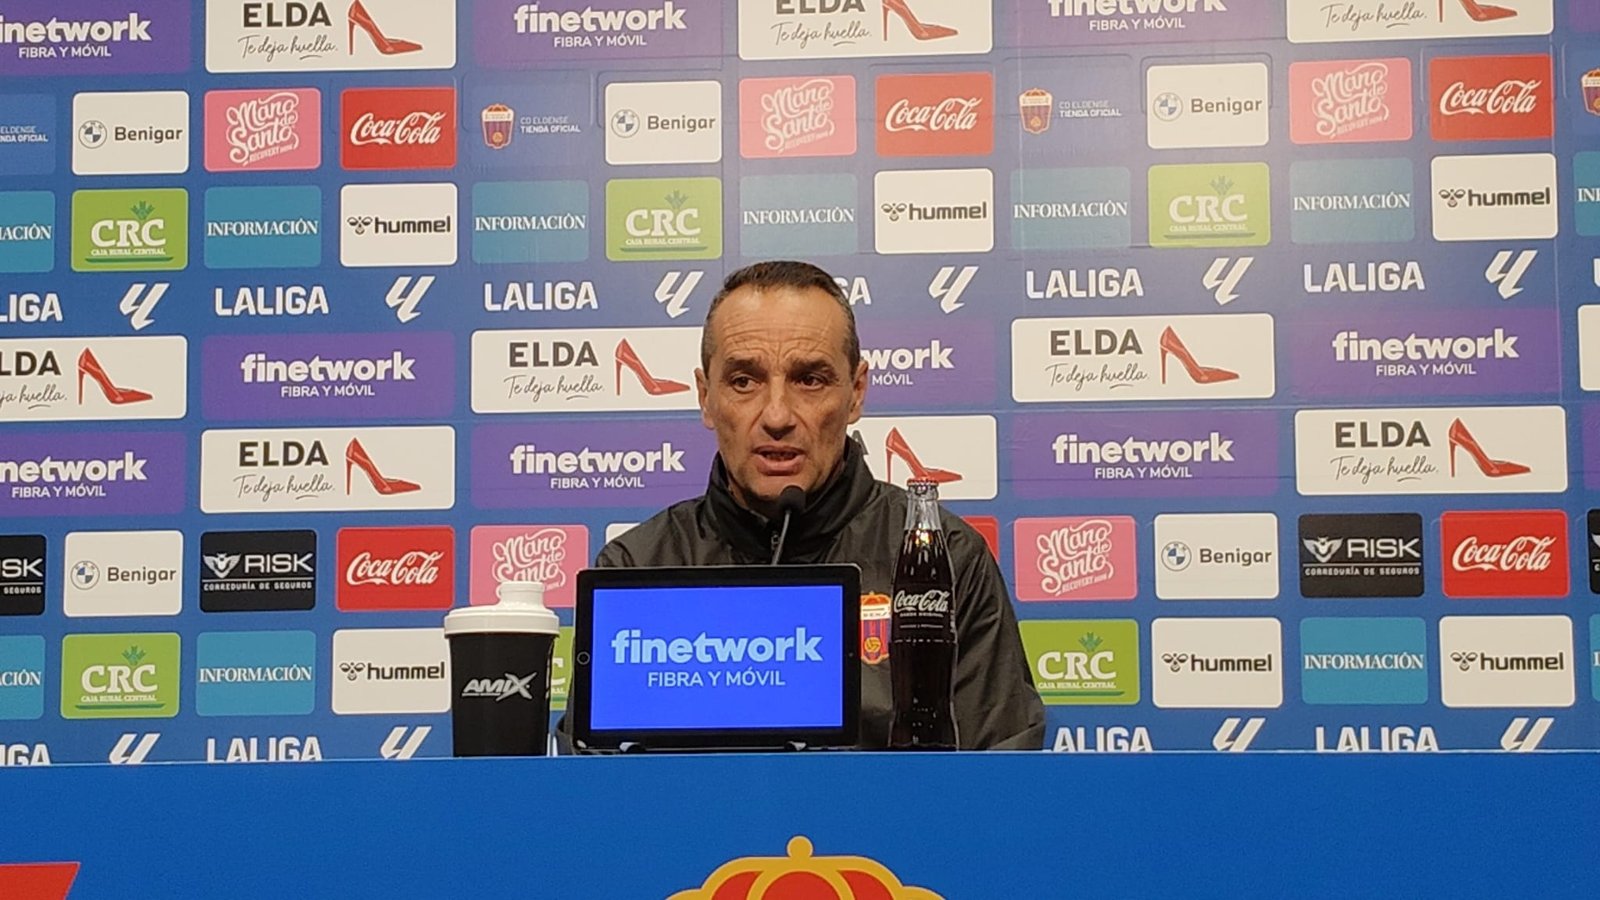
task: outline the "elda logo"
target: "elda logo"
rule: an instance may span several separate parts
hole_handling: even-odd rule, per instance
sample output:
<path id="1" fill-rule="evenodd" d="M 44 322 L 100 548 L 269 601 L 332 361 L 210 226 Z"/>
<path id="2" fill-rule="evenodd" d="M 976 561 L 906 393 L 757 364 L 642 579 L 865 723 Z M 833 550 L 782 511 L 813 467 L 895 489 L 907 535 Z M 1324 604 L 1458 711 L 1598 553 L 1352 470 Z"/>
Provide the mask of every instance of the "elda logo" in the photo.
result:
<path id="1" fill-rule="evenodd" d="M 905 886 L 891 870 L 874 860 L 857 856 L 814 856 L 811 841 L 802 836 L 794 836 L 788 843 L 785 857 L 745 857 L 731 861 L 717 868 L 699 888 L 682 891 L 672 895 L 668 900 L 721 900 L 727 898 L 751 896 L 749 886 L 758 883 L 767 885 L 764 896 L 823 897 L 819 885 L 825 887 L 831 896 L 843 898 L 878 897 L 888 900 L 943 900 L 942 896 L 924 888 Z"/>

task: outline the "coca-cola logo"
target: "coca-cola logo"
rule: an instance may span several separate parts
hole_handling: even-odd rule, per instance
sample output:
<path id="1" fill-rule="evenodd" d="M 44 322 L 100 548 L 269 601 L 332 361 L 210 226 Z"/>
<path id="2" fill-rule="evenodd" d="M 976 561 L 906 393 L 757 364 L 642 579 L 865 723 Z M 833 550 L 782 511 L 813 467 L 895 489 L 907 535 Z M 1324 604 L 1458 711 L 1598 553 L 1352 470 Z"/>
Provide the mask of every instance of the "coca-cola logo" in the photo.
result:
<path id="1" fill-rule="evenodd" d="M 1320 137 L 1332 139 L 1367 126 L 1387 121 L 1391 113 L 1386 101 L 1389 91 L 1389 67 L 1386 63 L 1373 62 L 1331 72 L 1313 80 L 1311 86 L 1314 98 L 1313 111 L 1316 121 L 1315 130 Z"/>
<path id="2" fill-rule="evenodd" d="M 924 132 L 967 132 L 975 130 L 979 124 L 979 114 L 984 100 L 979 97 L 949 97 L 935 103 L 915 105 L 903 98 L 896 101 L 890 106 L 884 122 L 885 130 L 892 133 L 909 131 Z"/>
<path id="3" fill-rule="evenodd" d="M 398 118 L 380 118 L 371 113 L 366 113 L 357 118 L 349 136 L 352 145 L 427 146 L 437 144 L 443 136 L 441 125 L 447 113 L 414 111 Z"/>
<path id="4" fill-rule="evenodd" d="M 300 96 L 291 92 L 278 92 L 262 98 L 249 100 L 226 109 L 228 158 L 233 164 L 244 167 L 299 148 Z"/>
<path id="5" fill-rule="evenodd" d="M 1504 542 L 1491 543 L 1481 542 L 1474 536 L 1470 536 L 1458 544 L 1452 556 L 1452 566 L 1455 571 L 1544 572 L 1552 566 L 1553 556 L 1549 551 L 1557 539 L 1551 536 L 1523 535 Z"/>
<path id="6" fill-rule="evenodd" d="M 1112 562 L 1114 525 L 1105 519 L 1093 519 L 1071 526 L 1056 529 L 1039 535 L 1035 542 L 1039 554 L 1036 565 L 1041 575 L 1041 587 L 1047 592 L 1059 596 L 1085 586 L 1102 582 L 1114 578 L 1116 571 Z"/>
<path id="7" fill-rule="evenodd" d="M 929 615 L 947 615 L 951 608 L 951 595 L 949 591 L 935 589 L 917 593 L 897 591 L 893 599 L 893 613 L 898 614 Z"/>
<path id="8" fill-rule="evenodd" d="M 1463 81 L 1457 81 L 1447 87 L 1440 96 L 1439 111 L 1442 116 L 1467 115 L 1531 115 L 1538 112 L 1540 99 L 1539 91 L 1544 83 L 1539 80 L 1507 79 L 1491 87 L 1468 87 Z"/>
<path id="9" fill-rule="evenodd" d="M 352 559 L 346 568 L 345 581 L 350 586 L 379 585 L 399 587 L 408 586 L 430 586 L 436 584 L 440 576 L 439 563 L 443 556 L 443 552 L 413 550 L 394 557 L 379 557 L 369 552 L 361 552 Z"/>
<path id="10" fill-rule="evenodd" d="M 492 546 L 494 578 L 498 581 L 536 581 L 542 583 L 547 591 L 564 586 L 567 582 L 565 567 L 567 556 L 567 532 L 556 528 L 546 528 L 494 542 Z"/>
<path id="11" fill-rule="evenodd" d="M 836 130 L 833 114 L 835 107 L 835 85 L 831 79 L 815 78 L 796 85 L 783 86 L 761 96 L 763 144 L 769 152 L 781 154 L 833 136 Z"/>

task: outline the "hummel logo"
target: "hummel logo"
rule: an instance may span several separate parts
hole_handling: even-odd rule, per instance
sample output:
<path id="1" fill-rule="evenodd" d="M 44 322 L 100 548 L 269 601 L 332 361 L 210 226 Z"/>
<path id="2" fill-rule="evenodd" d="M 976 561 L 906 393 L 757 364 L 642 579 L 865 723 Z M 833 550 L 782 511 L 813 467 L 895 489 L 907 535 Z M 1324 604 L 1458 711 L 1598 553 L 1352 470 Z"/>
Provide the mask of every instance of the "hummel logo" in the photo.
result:
<path id="1" fill-rule="evenodd" d="M 1190 654 L 1184 653 L 1166 653 L 1161 656 L 1162 662 L 1168 665 L 1171 671 L 1176 672 L 1180 671 L 1183 666 L 1187 665 L 1190 659 Z"/>
<path id="2" fill-rule="evenodd" d="M 205 563 L 218 578 L 227 578 L 243 557 L 239 554 L 218 553 L 204 556 L 203 559 Z"/>
<path id="3" fill-rule="evenodd" d="M 395 310 L 398 320 L 403 324 L 411 321 L 421 315 L 416 309 L 435 281 L 435 276 L 427 275 L 416 278 L 414 286 L 412 276 L 401 276 L 396 279 L 387 294 L 386 301 L 387 306 Z"/>
<path id="4" fill-rule="evenodd" d="M 935 275 L 928 288 L 929 297 L 940 301 L 941 310 L 947 315 L 966 305 L 960 300 L 980 268 L 974 264 L 962 267 L 959 271 L 953 266 L 944 266 Z"/>
<path id="5" fill-rule="evenodd" d="M 1219 751 L 1242 752 L 1247 751 L 1266 721 L 1265 717 L 1252 717 L 1243 721 L 1237 717 L 1230 717 L 1223 720 L 1213 738 L 1213 748 Z"/>
<path id="6" fill-rule="evenodd" d="M 122 314 L 128 317 L 134 330 L 143 330 L 153 321 L 152 314 L 154 309 L 169 288 L 169 283 L 156 283 L 148 286 L 143 283 L 134 283 L 128 288 L 120 302 L 119 309 Z"/>
<path id="7" fill-rule="evenodd" d="M 1314 539 L 1304 539 L 1303 543 L 1307 550 L 1321 563 L 1328 563 L 1333 556 L 1338 552 L 1343 543 L 1342 539 L 1321 537 Z"/>
<path id="8" fill-rule="evenodd" d="M 654 296 L 658 304 L 665 304 L 667 314 L 672 318 L 678 318 L 688 311 L 687 300 L 703 278 L 704 272 L 696 269 L 685 274 L 677 271 L 670 271 L 665 274 L 657 286 Z"/>
<path id="9" fill-rule="evenodd" d="M 1538 250 L 1524 250 L 1513 255 L 1514 251 L 1502 250 L 1497 252 L 1485 271 L 1485 278 L 1491 284 L 1498 286 L 1498 293 L 1503 300 L 1508 300 L 1522 291 L 1520 281 L 1530 267 L 1537 255 Z"/>
<path id="10" fill-rule="evenodd" d="M 1253 263 L 1254 256 L 1244 256 L 1236 259 L 1229 257 L 1217 257 L 1203 276 L 1202 283 L 1205 288 L 1212 291 L 1217 304 L 1225 306 L 1238 298 L 1237 287 Z"/>
<path id="11" fill-rule="evenodd" d="M 1453 662 L 1457 663 L 1461 671 L 1468 671 L 1471 667 L 1479 658 L 1478 652 L 1462 652 L 1458 651 L 1450 653 L 1450 658 Z"/>
<path id="12" fill-rule="evenodd" d="M 418 726 L 412 729 L 405 726 L 397 726 L 390 731 L 380 748 L 382 758 L 390 760 L 411 760 L 431 733 L 431 726 Z"/>
<path id="13" fill-rule="evenodd" d="M 158 732 L 145 734 L 131 733 L 123 734 L 108 754 L 108 762 L 117 765 L 134 765 L 143 763 L 162 735 Z"/>
<path id="14" fill-rule="evenodd" d="M 1529 728 L 1529 717 L 1516 717 L 1511 720 L 1501 737 L 1501 746 L 1503 750 L 1511 752 L 1526 752 L 1538 750 L 1544 738 L 1554 723 L 1554 719 L 1550 717 L 1541 717 L 1533 721 Z"/>

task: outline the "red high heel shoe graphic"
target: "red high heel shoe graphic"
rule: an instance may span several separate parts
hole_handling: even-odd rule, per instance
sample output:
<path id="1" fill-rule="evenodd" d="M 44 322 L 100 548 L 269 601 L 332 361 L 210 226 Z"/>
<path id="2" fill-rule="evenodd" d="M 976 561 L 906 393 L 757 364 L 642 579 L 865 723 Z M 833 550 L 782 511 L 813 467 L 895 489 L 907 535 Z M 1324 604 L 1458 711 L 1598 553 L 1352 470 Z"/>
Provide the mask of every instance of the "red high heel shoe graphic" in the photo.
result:
<path id="1" fill-rule="evenodd" d="M 1448 432 L 1451 477 L 1454 478 L 1456 473 L 1456 451 L 1458 447 L 1465 449 L 1476 462 L 1480 470 L 1486 477 L 1495 478 L 1530 473 L 1530 467 L 1514 462 L 1490 458 L 1481 447 L 1459 418 L 1453 421 Z"/>
<path id="2" fill-rule="evenodd" d="M 352 438 L 346 448 L 345 455 L 347 465 L 346 492 L 348 496 L 351 492 L 351 479 L 353 467 L 359 466 L 366 474 L 379 495 L 390 495 L 417 491 L 421 488 L 417 483 L 397 478 L 388 478 L 382 475 L 357 438 Z"/>
<path id="3" fill-rule="evenodd" d="M 621 392 L 621 372 L 624 365 L 633 372 L 646 392 L 652 396 L 657 396 L 688 391 L 689 385 L 673 380 L 653 377 L 646 369 L 644 365 L 626 339 L 622 339 L 617 346 L 614 353 L 616 365 L 616 390 L 619 397 Z"/>
<path id="4" fill-rule="evenodd" d="M 962 479 L 962 475 L 952 471 L 924 466 L 917 457 L 897 428 L 891 428 L 886 437 L 886 458 L 887 480 L 893 483 L 893 458 L 899 456 L 911 469 L 913 478 L 933 481 L 938 484 L 958 481 Z"/>
<path id="5" fill-rule="evenodd" d="M 82 406 L 84 381 L 85 376 L 92 378 L 99 386 L 107 401 L 114 405 L 124 405 L 152 400 L 152 394 L 140 390 L 119 387 L 114 384 L 90 349 L 86 348 L 81 353 L 77 361 L 78 383 L 78 403 Z"/>
<path id="6" fill-rule="evenodd" d="M 407 40 L 390 38 L 384 35 L 363 5 L 360 0 L 354 0 L 349 8 L 347 15 L 349 28 L 349 54 L 354 55 L 354 34 L 358 26 L 366 33 L 379 53 L 385 55 L 395 55 L 422 50 L 422 44 Z"/>
<path id="7" fill-rule="evenodd" d="M 1163 330 L 1159 340 L 1162 384 L 1167 382 L 1167 358 L 1169 354 L 1176 356 L 1194 382 L 1198 384 L 1208 384 L 1234 380 L 1239 377 L 1238 373 L 1227 369 L 1199 365 L 1170 326 Z"/>
<path id="8" fill-rule="evenodd" d="M 1477 0 L 1458 0 L 1467 14 L 1474 22 L 1484 22 L 1514 17 L 1519 14 L 1516 10 L 1505 7 L 1475 2 Z M 1440 0 L 1439 9 L 1440 22 L 1444 22 L 1444 0 Z"/>
<path id="9" fill-rule="evenodd" d="M 889 16 L 891 12 L 895 13 L 916 40 L 925 41 L 948 37 L 958 34 L 958 30 L 946 26 L 926 24 L 917 19 L 908 6 L 905 0 L 882 0 L 884 39 L 888 39 Z"/>

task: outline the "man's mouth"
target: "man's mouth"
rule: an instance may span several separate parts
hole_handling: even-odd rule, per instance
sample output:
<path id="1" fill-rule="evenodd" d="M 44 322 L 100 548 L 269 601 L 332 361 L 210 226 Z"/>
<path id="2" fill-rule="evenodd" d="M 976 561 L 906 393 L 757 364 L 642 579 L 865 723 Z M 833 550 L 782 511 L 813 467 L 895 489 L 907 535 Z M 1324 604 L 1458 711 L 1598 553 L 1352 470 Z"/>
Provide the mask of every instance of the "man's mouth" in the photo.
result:
<path id="1" fill-rule="evenodd" d="M 759 470 L 766 475 L 790 474 L 797 469 L 804 455 L 799 449 L 779 446 L 758 447 L 754 452 Z"/>

